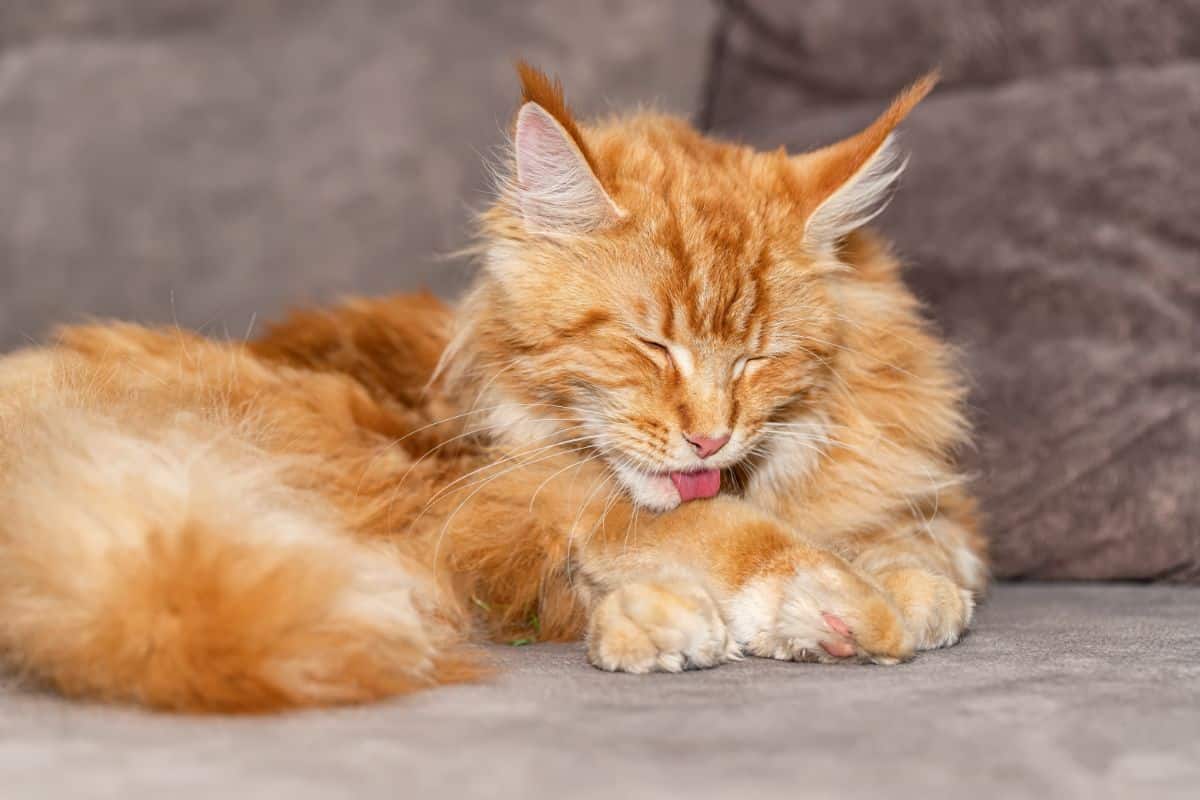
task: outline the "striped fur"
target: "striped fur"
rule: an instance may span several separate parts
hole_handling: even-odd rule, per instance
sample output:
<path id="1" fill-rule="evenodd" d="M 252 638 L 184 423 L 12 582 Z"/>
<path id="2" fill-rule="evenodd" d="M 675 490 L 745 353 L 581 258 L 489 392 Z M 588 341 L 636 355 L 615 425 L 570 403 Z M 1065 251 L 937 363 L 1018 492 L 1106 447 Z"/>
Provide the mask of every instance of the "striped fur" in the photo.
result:
<path id="1" fill-rule="evenodd" d="M 958 640 L 987 578 L 983 541 L 953 452 L 967 440 L 962 385 L 947 347 L 928 329 L 885 244 L 859 228 L 880 207 L 895 175 L 892 130 L 933 84 L 920 82 L 860 135 L 810 154 L 762 153 L 705 138 L 678 119 L 645 112 L 585 126 L 572 117 L 555 82 L 523 66 L 523 104 L 515 119 L 513 160 L 481 225 L 479 279 L 455 311 L 426 294 L 354 302 L 296 313 L 250 343 L 216 342 L 183 332 L 114 323 L 67 329 L 51 344 L 0 360 L 0 655 L 19 674 L 69 695 L 183 710 L 240 712 L 366 701 L 480 675 L 486 668 L 470 645 L 479 640 L 587 638 L 590 660 L 604 669 L 638 672 L 712 666 L 744 654 L 785 659 L 893 663 Z M 720 468 L 721 495 L 684 504 L 668 473 Z M 702 463 L 684 434 L 730 434 L 729 442 Z"/>

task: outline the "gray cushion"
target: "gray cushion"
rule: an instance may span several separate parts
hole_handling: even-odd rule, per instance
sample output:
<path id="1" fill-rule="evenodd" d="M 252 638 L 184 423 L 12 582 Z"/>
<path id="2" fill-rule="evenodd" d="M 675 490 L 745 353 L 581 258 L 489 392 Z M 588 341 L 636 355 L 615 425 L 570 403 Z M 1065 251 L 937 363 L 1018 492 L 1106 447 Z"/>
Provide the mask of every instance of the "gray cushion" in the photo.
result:
<path id="1" fill-rule="evenodd" d="M 714 121 L 734 124 L 739 114 L 748 113 L 760 121 L 767 111 L 774 114 L 801 113 L 815 104 L 831 104 L 893 94 L 908 81 L 936 66 L 943 72 L 943 87 L 992 85 L 1014 79 L 1043 77 L 1059 72 L 1126 64 L 1160 64 L 1200 55 L 1200 0 L 883 0 L 803 0 L 729 0 L 722 66 L 712 87 Z"/>
<path id="2" fill-rule="evenodd" d="M 962 794 L 976 800 L 1034 798 L 1192 798 L 1200 781 L 1200 670 L 1199 591 L 1184 587 L 1000 586 L 964 643 L 897 667 L 802 665 L 752 659 L 703 672 L 646 676 L 612 675 L 588 667 L 577 644 L 493 649 L 503 669 L 492 683 L 443 689 L 405 700 L 365 708 L 260 719 L 186 718 L 82 705 L 18 692 L 0 693 L 0 780 L 8 797 L 25 799 L 167 797 L 177 800 L 218 797 L 306 798 L 604 798 L 926 798 Z"/>
<path id="3" fill-rule="evenodd" d="M 260 319 L 294 303 L 330 301 L 342 293 L 374 293 L 429 285 L 452 294 L 467 276 L 462 260 L 442 258 L 468 241 L 468 208 L 487 201 L 487 178 L 480 160 L 500 142 L 518 96 L 512 63 L 519 55 L 562 75 L 573 101 L 588 113 L 642 100 L 685 112 L 693 106 L 703 76 L 704 46 L 714 11 L 691 0 L 497 4 L 467 0 L 410 3 L 369 0 L 16 0 L 0 6 L 0 348 L 42 336 L 50 325 L 89 313 L 202 326 L 210 333 L 243 336 L 255 312 Z"/>
<path id="4" fill-rule="evenodd" d="M 1200 241 L 1194 231 L 1200 212 L 1200 64 L 1182 60 L 1086 69 L 1050 69 L 1009 82 L 974 86 L 965 76 L 935 94 L 905 125 L 901 141 L 913 157 L 895 201 L 880 223 L 911 265 L 910 280 L 947 333 L 965 349 L 964 361 L 977 382 L 971 403 L 981 434 L 979 450 L 966 456 L 978 475 L 999 575 L 1049 578 L 1125 578 L 1200 581 Z M 881 99 L 819 103 L 809 100 L 805 112 L 778 115 L 771 106 L 752 110 L 740 96 L 721 132 L 767 145 L 803 150 L 842 137 L 866 123 L 887 101 Z M 841 44 L 849 52 L 872 44 L 852 39 Z M 895 3 L 920 10 L 935 3 Z M 1194 7 L 1180 2 L 1177 15 Z"/>

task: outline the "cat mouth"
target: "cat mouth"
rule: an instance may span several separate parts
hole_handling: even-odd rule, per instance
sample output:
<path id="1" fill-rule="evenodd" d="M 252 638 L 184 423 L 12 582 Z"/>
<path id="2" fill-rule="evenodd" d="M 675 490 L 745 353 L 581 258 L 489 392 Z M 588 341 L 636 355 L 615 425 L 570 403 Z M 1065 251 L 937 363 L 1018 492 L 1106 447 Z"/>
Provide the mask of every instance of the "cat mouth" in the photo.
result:
<path id="1" fill-rule="evenodd" d="M 689 501 L 712 498 L 720 492 L 722 479 L 719 468 L 679 470 L 649 471 L 633 467 L 626 463 L 616 463 L 613 468 L 636 504 L 659 511 L 667 511 Z"/>
<path id="2" fill-rule="evenodd" d="M 719 493 L 721 481 L 720 471 L 716 469 L 708 469 L 690 472 L 671 472 L 666 474 L 680 495 L 681 502 L 686 502 L 697 499 L 708 499 Z"/>
<path id="3" fill-rule="evenodd" d="M 705 499 L 713 497 L 719 493 L 721 481 L 720 471 L 716 469 L 707 469 L 703 470 L 645 473 L 645 480 L 657 490 L 659 494 L 668 496 L 677 493 L 680 503 L 698 499 Z"/>

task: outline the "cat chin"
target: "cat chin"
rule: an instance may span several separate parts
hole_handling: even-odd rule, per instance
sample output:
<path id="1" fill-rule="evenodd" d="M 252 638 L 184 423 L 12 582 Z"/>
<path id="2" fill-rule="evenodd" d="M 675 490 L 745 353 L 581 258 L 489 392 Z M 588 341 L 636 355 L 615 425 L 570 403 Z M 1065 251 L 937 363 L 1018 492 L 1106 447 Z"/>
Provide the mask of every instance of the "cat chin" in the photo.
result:
<path id="1" fill-rule="evenodd" d="M 618 478 L 625 487 L 633 501 L 638 505 L 656 511 L 668 511 L 682 504 L 680 494 L 667 474 L 655 474 L 642 471 L 623 464 L 614 464 L 613 468 Z"/>

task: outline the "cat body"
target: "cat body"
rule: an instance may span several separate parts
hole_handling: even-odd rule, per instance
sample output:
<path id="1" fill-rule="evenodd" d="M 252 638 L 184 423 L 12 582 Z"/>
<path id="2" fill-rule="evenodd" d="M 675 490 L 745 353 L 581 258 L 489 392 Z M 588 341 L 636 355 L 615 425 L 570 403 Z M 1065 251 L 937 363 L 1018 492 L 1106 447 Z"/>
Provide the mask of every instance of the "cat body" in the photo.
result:
<path id="1" fill-rule="evenodd" d="M 18 672 L 67 694 L 181 710 L 250 711 L 365 701 L 477 676 L 487 667 L 473 642 L 587 638 L 589 660 L 602 669 L 641 672 L 714 666 L 747 655 L 793 660 L 897 662 L 958 640 L 986 583 L 985 547 L 953 452 L 967 440 L 962 387 L 947 347 L 928 330 L 887 246 L 863 228 L 897 175 L 890 133 L 932 83 L 918 83 L 862 134 L 800 157 L 707 140 L 678 119 L 644 113 L 583 127 L 569 114 L 558 85 L 522 66 L 524 100 L 514 124 L 513 160 L 497 201 L 481 218 L 480 276 L 456 310 L 425 294 L 353 302 L 296 313 L 251 342 L 217 342 L 176 330 L 108 323 L 65 329 L 52 346 L 13 353 L 0 363 L 0 652 Z"/>

